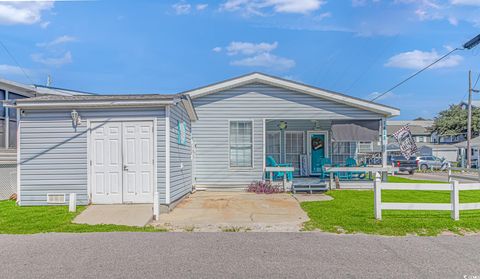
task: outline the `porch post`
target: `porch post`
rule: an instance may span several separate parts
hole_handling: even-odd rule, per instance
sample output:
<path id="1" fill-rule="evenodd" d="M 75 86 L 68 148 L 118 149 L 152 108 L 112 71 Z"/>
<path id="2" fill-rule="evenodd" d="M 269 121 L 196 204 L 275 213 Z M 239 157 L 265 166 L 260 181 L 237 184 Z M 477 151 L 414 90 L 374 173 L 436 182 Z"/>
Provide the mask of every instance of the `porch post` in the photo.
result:
<path id="1" fill-rule="evenodd" d="M 262 156 L 263 154 L 262 163 L 262 180 L 265 181 L 266 175 L 266 121 L 264 117 L 262 121 L 263 129 L 263 137 Z"/>
<path id="2" fill-rule="evenodd" d="M 381 137 L 382 151 L 382 167 L 387 167 L 387 146 L 388 142 L 387 135 L 387 129 L 386 118 L 382 118 L 381 122 L 381 129 L 382 133 Z M 387 181 L 388 172 L 387 171 L 383 171 L 385 172 L 382 172 L 382 181 Z"/>

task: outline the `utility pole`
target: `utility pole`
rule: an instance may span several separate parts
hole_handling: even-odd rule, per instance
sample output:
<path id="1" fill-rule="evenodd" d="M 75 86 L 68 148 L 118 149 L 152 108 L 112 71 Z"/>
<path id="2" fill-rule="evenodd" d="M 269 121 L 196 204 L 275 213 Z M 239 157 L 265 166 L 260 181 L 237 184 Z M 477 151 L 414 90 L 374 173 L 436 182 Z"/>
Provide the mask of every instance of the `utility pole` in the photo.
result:
<path id="1" fill-rule="evenodd" d="M 479 93 L 480 91 L 473 88 L 472 89 L 471 70 L 469 70 L 469 88 L 468 109 L 467 130 L 467 151 L 466 149 L 467 155 L 467 168 L 471 168 L 471 159 L 472 155 L 471 148 L 471 144 L 472 130 L 471 132 L 472 124 L 472 103 L 471 105 L 472 99 L 472 93 Z M 477 169 L 478 167 L 478 163 L 480 162 L 477 162 Z"/>

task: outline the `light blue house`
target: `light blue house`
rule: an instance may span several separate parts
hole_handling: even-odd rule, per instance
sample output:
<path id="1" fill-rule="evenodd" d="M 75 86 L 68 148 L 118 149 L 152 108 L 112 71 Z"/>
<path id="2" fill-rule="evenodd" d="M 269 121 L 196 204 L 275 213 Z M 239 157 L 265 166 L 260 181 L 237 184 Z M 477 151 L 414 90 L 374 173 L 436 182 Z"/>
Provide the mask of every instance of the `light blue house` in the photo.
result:
<path id="1" fill-rule="evenodd" d="M 350 158 L 362 159 L 363 154 L 378 153 L 385 157 L 386 132 L 384 124 L 387 118 L 400 114 L 398 109 L 303 84 L 258 73 L 254 73 L 174 95 L 48 96 L 18 100 L 12 105 L 17 109 L 18 133 L 18 201 L 20 205 L 66 204 L 69 193 L 76 193 L 79 204 L 98 203 L 153 203 L 157 210 L 169 207 L 192 191 L 193 187 L 222 190 L 243 189 L 253 181 L 263 179 L 267 158 L 272 158 L 279 163 L 291 163 L 295 169 L 295 176 L 315 176 L 319 174 L 318 161 L 328 157 L 335 163 Z"/>

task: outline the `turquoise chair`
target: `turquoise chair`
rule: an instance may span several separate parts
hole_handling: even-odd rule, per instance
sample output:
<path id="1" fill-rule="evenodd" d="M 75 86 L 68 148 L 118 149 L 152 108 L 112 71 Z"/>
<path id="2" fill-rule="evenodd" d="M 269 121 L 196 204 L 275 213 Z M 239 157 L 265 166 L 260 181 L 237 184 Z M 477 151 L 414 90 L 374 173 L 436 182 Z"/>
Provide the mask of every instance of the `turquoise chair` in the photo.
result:
<path id="1" fill-rule="evenodd" d="M 349 167 L 354 167 L 358 166 L 358 165 L 356 161 L 354 158 L 347 158 L 346 162 L 346 166 Z M 350 172 L 350 176 L 352 179 L 354 175 L 361 179 L 362 179 L 366 177 L 366 173 L 365 172 L 361 172 L 355 171 L 357 172 Z M 361 165 L 364 167 L 367 165 L 365 163 Z"/>
<path id="2" fill-rule="evenodd" d="M 266 161 L 266 165 L 270 167 L 292 167 L 292 164 L 287 163 L 283 164 L 278 164 L 272 156 L 267 156 Z M 284 177 L 284 172 L 273 172 L 273 180 L 282 180 Z M 287 172 L 287 179 L 290 181 L 294 180 L 293 179 L 293 172 Z M 269 176 L 270 174 L 268 171 L 266 174 L 266 178 L 269 179 L 271 178 Z"/>
<path id="3" fill-rule="evenodd" d="M 320 177 L 321 179 L 325 179 L 330 177 L 330 172 L 327 172 L 325 166 L 326 165 L 322 165 L 320 169 Z"/>
<path id="4" fill-rule="evenodd" d="M 319 162 L 320 164 L 320 177 L 321 179 L 325 179 L 330 177 L 330 173 L 326 171 L 325 165 L 332 165 L 331 159 L 329 158 L 321 158 Z"/>

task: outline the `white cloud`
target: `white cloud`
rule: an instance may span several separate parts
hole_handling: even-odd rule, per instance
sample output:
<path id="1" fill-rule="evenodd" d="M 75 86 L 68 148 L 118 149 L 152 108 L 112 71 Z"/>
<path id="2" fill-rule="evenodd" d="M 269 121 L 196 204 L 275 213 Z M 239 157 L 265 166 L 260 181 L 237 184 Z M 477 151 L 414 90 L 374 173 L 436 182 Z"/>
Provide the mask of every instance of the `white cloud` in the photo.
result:
<path id="1" fill-rule="evenodd" d="M 177 3 L 172 5 L 172 7 L 177 15 L 183 15 L 188 14 L 191 12 L 191 8 L 192 8 L 191 4 L 187 3 L 183 1 Z"/>
<path id="2" fill-rule="evenodd" d="M 43 21 L 45 22 L 40 23 L 41 28 L 45 29 L 49 26 L 51 22 L 49 21 Z"/>
<path id="3" fill-rule="evenodd" d="M 458 20 L 457 18 L 452 16 L 453 17 L 449 17 L 448 20 L 451 25 L 457 26 L 458 24 Z"/>
<path id="4" fill-rule="evenodd" d="M 262 15 L 264 9 L 270 9 L 278 13 L 295 13 L 306 14 L 318 10 L 327 1 L 321 0 L 228 0 L 221 5 L 221 10 L 232 11 L 242 11 L 246 14 L 251 14 Z"/>
<path id="5" fill-rule="evenodd" d="M 77 41 L 76 37 L 65 35 L 58 37 L 55 39 L 49 42 L 37 43 L 36 45 L 39 47 L 51 47 L 56 45 L 68 43 Z"/>
<path id="6" fill-rule="evenodd" d="M 208 6 L 208 4 L 197 4 L 196 7 L 197 10 L 200 11 L 205 10 Z"/>
<path id="7" fill-rule="evenodd" d="M 237 66 L 258 67 L 271 68 L 277 70 L 287 70 L 295 66 L 295 61 L 293 60 L 277 56 L 267 52 L 256 55 L 252 57 L 248 57 L 243 59 L 232 61 L 231 65 Z"/>
<path id="8" fill-rule="evenodd" d="M 252 55 L 260 53 L 269 52 L 277 48 L 278 44 L 279 43 L 275 42 L 271 44 L 263 42 L 258 44 L 247 42 L 231 42 L 226 48 L 228 56 L 229 55 L 235 55 L 239 54 L 248 55 Z"/>
<path id="9" fill-rule="evenodd" d="M 453 0 L 450 2 L 454 5 L 458 5 L 475 6 L 480 6 L 480 0 Z"/>
<path id="10" fill-rule="evenodd" d="M 426 51 L 415 50 L 411 51 L 398 54 L 390 58 L 384 66 L 398 68 L 413 69 L 417 70 L 425 67 L 432 63 L 441 57 L 434 49 L 430 52 Z M 441 68 L 454 67 L 458 65 L 464 59 L 459 55 L 451 55 L 431 67 L 434 68 Z"/>
<path id="11" fill-rule="evenodd" d="M 0 1 L 0 24 L 8 25 L 21 24 L 33 24 L 37 23 L 41 21 L 42 13 L 51 9 L 54 7 L 54 1 Z"/>
<path id="12" fill-rule="evenodd" d="M 270 68 L 270 69 L 282 71 L 287 70 L 295 66 L 295 60 L 277 56 L 271 53 L 273 51 L 278 47 L 278 42 L 269 43 L 263 42 L 259 43 L 243 42 L 234 41 L 224 48 L 220 47 L 216 47 L 212 50 L 215 52 L 222 52 L 225 48 L 225 53 L 229 56 L 244 56 L 229 63 L 234 66 L 257 67 Z"/>
<path id="13" fill-rule="evenodd" d="M 15 66 L 4 64 L 0 64 L 0 74 L 3 75 L 24 75 L 24 74 L 21 68 L 17 66 Z M 28 74 L 30 73 L 30 70 L 26 69 L 23 70 Z"/>
<path id="14" fill-rule="evenodd" d="M 39 54 L 39 53 L 31 55 L 33 61 L 49 66 L 54 66 L 59 67 L 65 64 L 73 63 L 72 62 L 72 56 L 70 51 L 66 51 L 62 56 L 58 57 L 47 57 L 46 58 L 44 54 Z"/>

